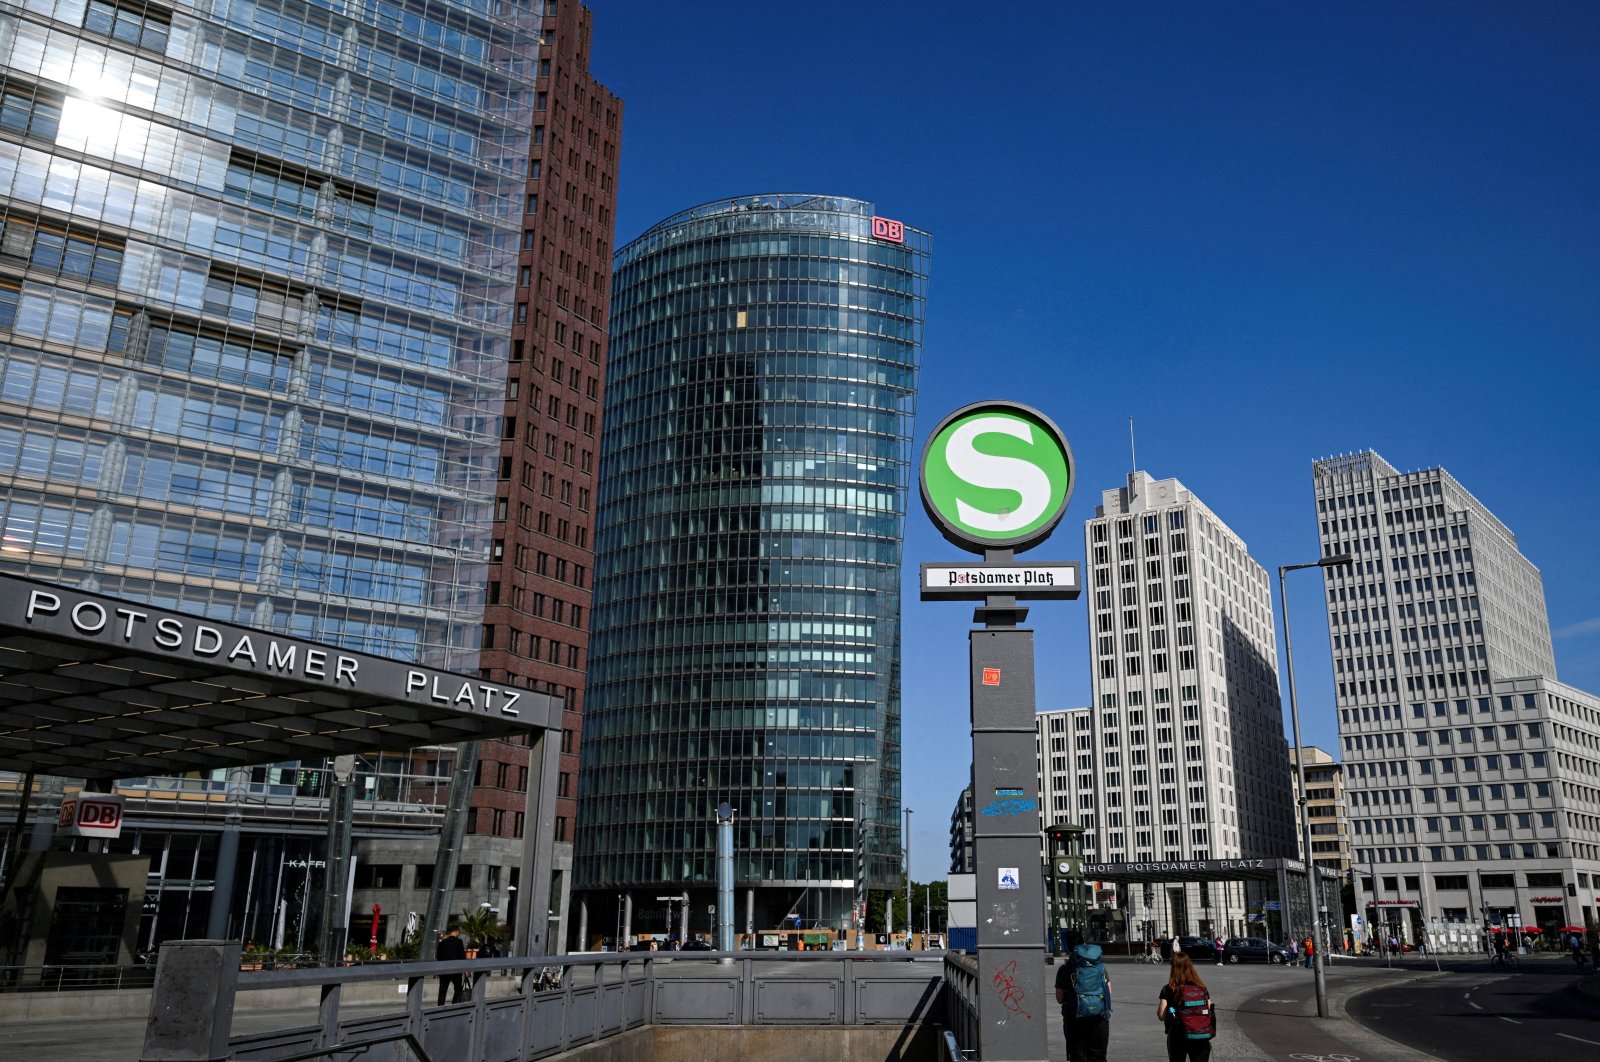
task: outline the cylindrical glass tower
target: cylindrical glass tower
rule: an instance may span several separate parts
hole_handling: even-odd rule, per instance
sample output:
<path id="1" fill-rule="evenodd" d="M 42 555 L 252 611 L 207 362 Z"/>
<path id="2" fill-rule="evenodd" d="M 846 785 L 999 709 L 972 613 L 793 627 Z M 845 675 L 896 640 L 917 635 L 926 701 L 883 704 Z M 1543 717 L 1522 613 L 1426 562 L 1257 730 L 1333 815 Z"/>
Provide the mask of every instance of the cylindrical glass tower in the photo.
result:
<path id="1" fill-rule="evenodd" d="M 714 202 L 665 219 L 617 253 L 598 521 L 595 593 L 575 875 L 595 936 L 630 932 L 683 932 L 709 936 L 716 885 L 716 807 L 724 800 L 735 809 L 736 928 L 845 929 L 860 886 L 891 887 L 898 876 L 900 845 L 900 565 L 929 248 L 928 234 L 877 217 L 867 201 L 827 196 L 763 195 Z M 624 925 L 627 894 L 632 894 L 632 925 Z"/>

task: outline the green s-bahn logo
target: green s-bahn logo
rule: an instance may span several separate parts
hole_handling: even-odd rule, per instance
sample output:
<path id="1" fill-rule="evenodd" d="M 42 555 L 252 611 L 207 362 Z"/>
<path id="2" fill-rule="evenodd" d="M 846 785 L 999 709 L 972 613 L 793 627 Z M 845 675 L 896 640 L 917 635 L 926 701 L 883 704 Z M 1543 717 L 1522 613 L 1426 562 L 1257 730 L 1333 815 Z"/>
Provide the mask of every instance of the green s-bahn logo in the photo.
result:
<path id="1" fill-rule="evenodd" d="M 966 406 L 947 416 L 935 430 L 924 449 L 921 465 L 921 491 L 926 512 L 950 542 L 974 552 L 995 549 L 1025 550 L 1046 539 L 1064 514 L 1074 484 L 1072 451 L 1057 426 L 1039 411 L 1017 403 L 993 401 Z"/>

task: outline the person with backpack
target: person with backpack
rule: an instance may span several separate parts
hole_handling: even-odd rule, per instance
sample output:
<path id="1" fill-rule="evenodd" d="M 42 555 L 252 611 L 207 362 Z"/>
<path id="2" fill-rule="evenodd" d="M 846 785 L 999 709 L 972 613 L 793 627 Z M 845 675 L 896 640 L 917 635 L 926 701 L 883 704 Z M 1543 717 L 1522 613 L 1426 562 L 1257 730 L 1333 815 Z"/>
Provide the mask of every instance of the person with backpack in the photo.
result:
<path id="1" fill-rule="evenodd" d="M 1098 945 L 1083 943 L 1081 931 L 1069 930 L 1067 937 L 1068 959 L 1057 971 L 1054 996 L 1061 1007 L 1069 1062 L 1106 1062 L 1112 1006 L 1111 983 L 1102 960 L 1102 951 Z"/>
<path id="2" fill-rule="evenodd" d="M 1208 991 L 1188 956 L 1182 953 L 1174 955 L 1168 982 L 1161 990 L 1158 1001 L 1158 1018 L 1165 1024 L 1167 1055 L 1169 1062 L 1208 1062 L 1216 1029 L 1216 1013 Z"/>

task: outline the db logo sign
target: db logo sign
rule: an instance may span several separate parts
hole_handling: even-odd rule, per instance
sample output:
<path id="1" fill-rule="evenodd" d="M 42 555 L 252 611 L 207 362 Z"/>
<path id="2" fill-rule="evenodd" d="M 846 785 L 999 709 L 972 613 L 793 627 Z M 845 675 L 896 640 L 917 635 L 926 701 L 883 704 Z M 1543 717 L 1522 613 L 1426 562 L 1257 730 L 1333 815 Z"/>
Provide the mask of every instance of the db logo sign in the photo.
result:
<path id="1" fill-rule="evenodd" d="M 874 216 L 872 220 L 872 235 L 876 238 L 898 243 L 904 243 L 904 226 L 902 222 L 882 217 Z"/>
<path id="2" fill-rule="evenodd" d="M 123 819 L 123 797 L 116 795 L 94 794 L 80 794 L 77 798 L 64 801 L 58 821 L 58 827 L 69 836 L 93 837 L 106 839 L 119 838 Z"/>

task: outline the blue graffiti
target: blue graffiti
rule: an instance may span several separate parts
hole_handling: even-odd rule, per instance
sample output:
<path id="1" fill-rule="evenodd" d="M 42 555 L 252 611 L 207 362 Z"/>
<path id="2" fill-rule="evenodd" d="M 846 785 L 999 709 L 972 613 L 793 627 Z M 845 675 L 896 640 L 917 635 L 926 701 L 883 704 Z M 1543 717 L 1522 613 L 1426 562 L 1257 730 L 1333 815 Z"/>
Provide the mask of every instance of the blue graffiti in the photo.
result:
<path id="1" fill-rule="evenodd" d="M 1038 802 L 1031 799 L 1006 799 L 996 801 L 981 809 L 981 814 L 988 816 L 1008 816 L 1038 811 Z"/>

